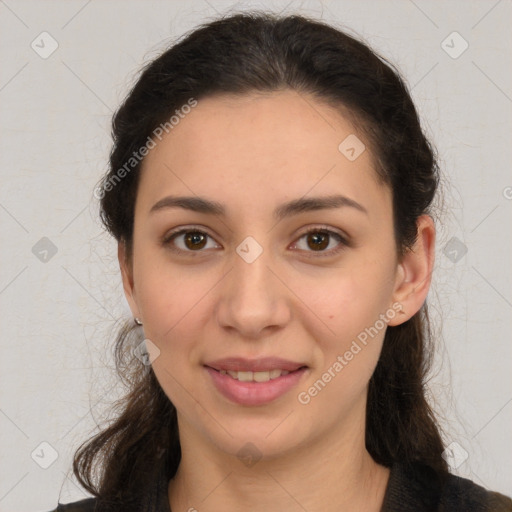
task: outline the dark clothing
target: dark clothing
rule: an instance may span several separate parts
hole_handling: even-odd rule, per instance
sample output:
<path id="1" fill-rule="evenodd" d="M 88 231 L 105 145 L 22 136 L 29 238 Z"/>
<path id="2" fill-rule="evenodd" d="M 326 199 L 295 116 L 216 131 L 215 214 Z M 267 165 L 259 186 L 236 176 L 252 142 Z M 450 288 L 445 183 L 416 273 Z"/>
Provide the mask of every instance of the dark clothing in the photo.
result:
<path id="1" fill-rule="evenodd" d="M 416 466 L 407 469 L 400 465 L 394 465 L 391 469 L 389 480 L 381 512 L 512 512 L 512 499 L 499 493 L 489 491 L 469 480 L 449 474 L 444 480 L 439 479 L 434 471 L 424 466 Z M 149 512 L 170 512 L 167 489 L 168 481 L 162 480 L 145 494 L 140 511 Z M 95 512 L 96 497 L 64 505 L 60 504 L 53 512 Z"/>
<path id="2" fill-rule="evenodd" d="M 398 464 L 392 468 L 381 512 L 512 512 L 512 499 L 499 493 L 489 491 L 469 480 L 449 474 L 445 480 L 439 480 L 434 471 L 424 466 L 418 466 L 408 470 Z"/>

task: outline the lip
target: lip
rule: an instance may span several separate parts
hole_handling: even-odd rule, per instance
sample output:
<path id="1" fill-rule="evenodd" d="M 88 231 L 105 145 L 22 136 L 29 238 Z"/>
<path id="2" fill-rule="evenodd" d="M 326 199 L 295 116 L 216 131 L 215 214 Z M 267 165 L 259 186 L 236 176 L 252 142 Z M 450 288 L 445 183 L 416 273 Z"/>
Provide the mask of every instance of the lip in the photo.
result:
<path id="1" fill-rule="evenodd" d="M 287 360 L 277 357 L 267 357 L 256 359 L 248 359 L 240 357 L 230 357 L 205 363 L 206 366 L 218 371 L 222 370 L 241 371 L 250 371 L 254 372 L 278 369 L 286 370 L 290 372 L 294 372 L 300 368 L 307 365 L 304 363 Z"/>
<path id="2" fill-rule="evenodd" d="M 235 404 L 247 406 L 258 406 L 267 404 L 279 398 L 296 386 L 308 370 L 306 367 L 301 367 L 277 378 L 264 382 L 243 382 L 233 378 L 228 374 L 222 374 L 217 370 L 209 366 L 204 366 L 205 370 L 209 373 L 216 389 L 226 398 Z M 282 369 L 286 368 L 278 367 Z"/>

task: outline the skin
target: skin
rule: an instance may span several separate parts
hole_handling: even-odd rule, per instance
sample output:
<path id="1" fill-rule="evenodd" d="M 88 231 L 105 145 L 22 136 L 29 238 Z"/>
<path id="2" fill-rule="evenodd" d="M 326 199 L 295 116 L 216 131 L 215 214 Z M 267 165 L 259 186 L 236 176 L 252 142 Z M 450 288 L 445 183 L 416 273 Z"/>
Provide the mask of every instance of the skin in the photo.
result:
<path id="1" fill-rule="evenodd" d="M 298 392 L 307 391 L 366 328 L 371 326 L 397 302 L 402 310 L 386 323 L 395 326 L 412 317 L 426 300 L 434 258 L 435 227 L 429 215 L 418 218 L 418 241 L 402 260 L 397 259 L 393 229 L 391 190 L 377 181 L 369 146 L 354 162 L 347 159 L 337 148 L 350 133 L 364 139 L 341 113 L 313 98 L 291 91 L 205 98 L 145 157 L 136 201 L 132 260 L 127 259 L 124 243 L 119 244 L 119 257 L 125 293 L 133 314 L 143 320 L 145 336 L 161 350 L 152 365 L 161 386 L 178 411 L 182 459 L 176 476 L 168 483 L 171 510 L 230 511 L 299 511 L 380 510 L 390 471 L 374 462 L 364 446 L 364 430 L 367 387 L 381 350 L 385 327 L 306 405 L 298 402 Z M 309 365 L 298 386 L 269 404 L 261 406 L 237 406 L 218 393 L 203 366 L 208 361 L 229 356 L 256 357 L 277 356 Z M 340 193 L 363 205 L 367 214 L 348 206 L 300 213 L 276 222 L 271 213 L 278 205 L 297 198 L 325 196 Z M 206 197 L 224 204 L 227 214 L 222 217 L 175 207 L 149 213 L 155 202 L 170 195 Z M 321 253 L 304 231 L 311 227 L 324 227 L 348 236 L 349 244 L 336 254 L 322 256 L 341 244 L 334 235 Z M 174 246 L 188 252 L 178 254 L 161 239 L 176 227 L 201 229 L 211 237 L 199 250 L 182 235 L 174 240 Z M 235 251 L 247 236 L 252 236 L 264 251 L 250 264 Z M 252 442 L 262 459 L 247 467 L 236 454 L 248 442 Z"/>

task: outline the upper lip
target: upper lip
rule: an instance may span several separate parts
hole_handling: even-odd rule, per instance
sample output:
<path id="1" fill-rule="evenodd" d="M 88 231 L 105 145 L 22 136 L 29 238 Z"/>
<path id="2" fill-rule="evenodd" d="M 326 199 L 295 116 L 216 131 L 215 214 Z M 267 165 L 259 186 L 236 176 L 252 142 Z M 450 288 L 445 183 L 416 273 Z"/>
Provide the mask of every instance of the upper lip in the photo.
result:
<path id="1" fill-rule="evenodd" d="M 277 369 L 286 370 L 290 372 L 298 369 L 306 365 L 304 363 L 296 362 L 275 357 L 267 357 L 255 359 L 248 359 L 240 357 L 230 357 L 206 363 L 207 366 L 219 371 L 221 370 L 242 371 L 253 371 L 251 372 L 265 371 Z"/>

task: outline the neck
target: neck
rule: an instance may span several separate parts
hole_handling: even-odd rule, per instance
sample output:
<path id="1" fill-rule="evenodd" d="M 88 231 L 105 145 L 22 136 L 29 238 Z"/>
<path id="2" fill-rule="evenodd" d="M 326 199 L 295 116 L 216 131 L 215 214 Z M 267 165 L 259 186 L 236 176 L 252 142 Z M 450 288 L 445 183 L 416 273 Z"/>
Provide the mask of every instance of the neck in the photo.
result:
<path id="1" fill-rule="evenodd" d="M 355 422 L 352 428 L 343 428 L 344 436 L 337 430 L 323 435 L 314 442 L 272 458 L 263 458 L 251 465 L 245 465 L 237 456 L 226 453 L 200 435 L 188 425 L 180 425 L 180 439 L 182 450 L 182 458 L 176 475 L 169 483 L 169 499 L 172 512 L 194 510 L 203 512 L 218 511 L 232 512 L 245 509 L 257 512 L 290 511 L 320 511 L 325 512 L 354 511 L 377 512 L 381 509 L 390 471 L 374 462 L 364 446 L 364 428 Z"/>

